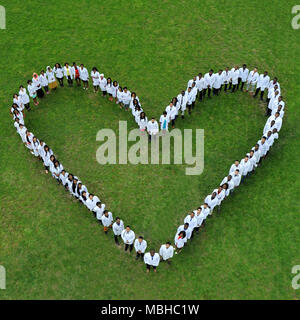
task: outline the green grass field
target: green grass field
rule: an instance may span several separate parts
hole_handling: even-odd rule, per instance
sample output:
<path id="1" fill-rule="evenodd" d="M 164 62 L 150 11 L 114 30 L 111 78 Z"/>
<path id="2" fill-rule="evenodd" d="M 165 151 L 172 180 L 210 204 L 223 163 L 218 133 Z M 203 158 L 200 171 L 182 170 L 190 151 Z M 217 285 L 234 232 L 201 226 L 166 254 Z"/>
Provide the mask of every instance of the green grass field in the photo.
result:
<path id="1" fill-rule="evenodd" d="M 0 30 L 1 47 L 0 56 L 1 141 L 1 168 L 0 265 L 5 266 L 7 274 L 6 290 L 0 290 L 0 299 L 300 299 L 300 292 L 291 288 L 292 266 L 300 264 L 299 173 L 299 134 L 300 32 L 291 28 L 293 1 L 178 1 L 71 1 L 63 0 L 51 2 L 4 0 L 0 3 L 6 8 L 7 30 Z M 15 131 L 9 113 L 13 93 L 35 73 L 56 62 L 83 63 L 90 69 L 95 65 L 101 71 L 137 93 L 148 116 L 159 117 L 171 98 L 186 88 L 187 81 L 195 74 L 246 62 L 250 69 L 258 65 L 260 73 L 267 69 L 271 77 L 278 76 L 286 106 L 283 126 L 269 156 L 256 173 L 223 206 L 221 214 L 210 219 L 205 228 L 182 253 L 174 258 L 172 266 L 161 264 L 157 274 L 147 274 L 144 265 L 115 246 L 111 232 L 107 237 L 90 213 L 74 200 L 43 171 L 42 164 L 27 151 Z M 90 91 L 65 87 L 47 97 L 31 112 L 26 114 L 25 125 L 38 137 L 46 141 L 67 169 L 80 177 L 87 187 L 101 198 L 112 212 L 131 225 L 137 235 L 144 235 L 149 247 L 158 249 L 161 243 L 174 238 L 176 229 L 189 210 L 198 206 L 227 173 L 234 159 L 243 157 L 261 136 L 265 120 L 264 105 L 242 93 L 217 97 L 196 106 L 192 116 L 177 122 L 177 128 L 203 128 L 205 132 L 205 169 L 201 176 L 185 176 L 185 165 L 99 165 L 95 156 L 100 143 L 96 141 L 96 132 L 102 128 L 118 128 L 118 120 L 128 120 L 128 129 L 137 128 L 133 118 L 115 105 Z"/>

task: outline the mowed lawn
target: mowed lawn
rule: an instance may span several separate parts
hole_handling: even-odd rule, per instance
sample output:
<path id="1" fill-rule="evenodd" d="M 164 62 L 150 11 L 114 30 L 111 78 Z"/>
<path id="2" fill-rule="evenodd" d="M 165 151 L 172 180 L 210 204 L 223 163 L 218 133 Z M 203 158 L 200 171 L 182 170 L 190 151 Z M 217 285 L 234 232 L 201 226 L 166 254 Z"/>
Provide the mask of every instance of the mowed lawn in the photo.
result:
<path id="1" fill-rule="evenodd" d="M 300 293 L 292 288 L 292 266 L 300 264 L 299 173 L 299 73 L 300 32 L 291 28 L 291 9 L 295 2 L 253 1 L 236 2 L 220 1 L 117 1 L 104 3 L 99 1 L 52 1 L 48 3 L 9 0 L 0 2 L 6 8 L 7 30 L 1 30 L 0 69 L 1 126 L 0 153 L 1 167 L 0 265 L 5 266 L 7 274 L 7 290 L 0 290 L 0 299 L 299 299 Z M 286 106 L 282 130 L 269 156 L 256 173 L 223 205 L 221 214 L 209 219 L 205 228 L 174 260 L 171 266 L 160 264 L 157 274 L 146 274 L 144 265 L 114 245 L 112 234 L 105 235 L 91 214 L 67 194 L 51 177 L 44 174 L 42 164 L 27 151 L 16 133 L 8 112 L 12 101 L 12 94 L 35 73 L 57 62 L 84 63 L 90 71 L 94 64 L 101 71 L 137 93 L 148 116 L 159 117 L 171 98 L 186 88 L 187 81 L 200 72 L 246 63 L 251 68 L 258 66 L 260 73 L 267 69 L 271 77 L 278 76 Z M 242 158 L 259 139 L 266 119 L 264 115 L 265 105 L 241 92 L 225 95 L 197 104 L 191 116 L 176 122 L 178 128 L 205 129 L 205 169 L 201 176 L 185 176 L 185 165 L 99 165 L 96 160 L 96 151 L 100 144 L 96 139 L 97 131 L 103 128 L 118 129 L 118 120 L 128 120 L 128 129 L 137 128 L 132 116 L 92 91 L 65 87 L 47 97 L 25 117 L 25 124 L 37 137 L 46 141 L 69 172 L 78 175 L 90 191 L 98 195 L 112 212 L 148 241 L 148 246 L 158 250 L 162 242 L 173 241 L 177 227 L 189 211 L 202 204 L 204 197 L 219 184 L 236 158 Z"/>

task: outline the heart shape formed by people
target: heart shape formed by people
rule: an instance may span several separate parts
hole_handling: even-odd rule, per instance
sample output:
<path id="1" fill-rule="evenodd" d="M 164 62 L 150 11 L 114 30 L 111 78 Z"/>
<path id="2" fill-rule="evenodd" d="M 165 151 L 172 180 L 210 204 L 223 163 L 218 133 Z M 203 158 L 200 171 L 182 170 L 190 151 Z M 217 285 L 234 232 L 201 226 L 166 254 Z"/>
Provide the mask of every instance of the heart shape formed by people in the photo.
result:
<path id="1" fill-rule="evenodd" d="M 199 76 L 199 78 L 196 78 L 189 81 L 188 86 L 191 90 L 187 89 L 185 93 L 177 96 L 178 101 L 174 101 L 175 111 L 174 115 L 177 116 L 185 115 L 188 111 L 192 111 L 196 101 L 197 97 L 200 99 L 207 99 L 203 97 L 205 92 L 206 96 L 214 94 L 217 95 L 220 93 L 221 83 L 218 89 L 218 85 L 207 87 L 210 85 L 206 85 L 206 89 L 202 81 L 202 89 L 200 91 L 201 85 L 198 83 L 205 79 Z M 77 191 L 79 184 L 79 179 L 74 181 L 75 174 L 71 180 L 72 184 L 67 182 L 68 177 L 64 177 L 64 178 L 60 175 L 57 177 L 65 183 L 63 184 L 67 183 L 67 188 L 68 188 L 71 194 L 78 198 L 92 211 L 96 213 L 98 220 L 101 220 L 104 225 L 105 232 L 107 232 L 107 227 L 111 225 L 113 221 L 109 212 L 107 213 L 107 217 L 103 218 L 104 207 L 101 203 L 97 205 L 98 202 L 100 202 L 98 196 L 93 196 L 94 198 L 89 201 L 89 199 L 84 199 L 85 195 L 82 195 L 81 193 L 85 191 L 88 196 L 87 188 L 81 185 L 81 189 L 80 193 Z M 221 201 L 216 201 L 213 199 L 206 198 L 205 202 L 207 202 L 211 210 L 206 210 L 204 204 L 201 210 L 195 209 L 196 218 L 199 210 L 200 210 L 200 214 L 201 218 L 199 218 L 197 224 L 194 225 L 195 230 L 202 225 L 206 218 L 210 215 L 214 208 L 214 207 L 219 205 L 225 197 L 229 195 L 228 188 L 228 181 L 223 179 L 221 185 L 227 184 L 227 189 L 221 187 L 220 193 L 222 193 L 222 196 L 220 196 Z M 32 146 L 36 143 L 33 140 L 33 134 L 28 134 L 24 140 L 25 143 L 34 154 L 36 151 L 36 155 L 39 155 L 38 150 Z M 142 119 L 138 119 L 136 114 L 134 114 L 136 121 L 139 125 L 141 130 L 144 130 L 147 126 L 146 127 L 144 121 L 139 121 Z M 167 115 L 172 125 L 172 119 L 174 122 L 176 117 L 173 118 L 173 114 L 169 111 L 174 107 L 167 107 Z M 281 101 L 273 101 L 274 99 L 270 96 L 270 100 L 271 106 L 276 105 L 273 109 L 275 110 L 280 104 Z M 237 79 L 230 78 L 233 80 L 231 81 L 233 92 L 237 89 L 238 82 Z M 99 79 L 99 83 L 93 83 L 96 90 L 98 90 L 98 85 L 101 89 L 101 79 L 100 75 L 96 75 L 96 79 Z M 129 102 L 126 98 L 126 94 L 123 102 L 123 108 L 129 108 L 132 101 L 132 98 L 130 103 L 126 103 L 126 101 Z M 59 174 L 62 168 L 63 167 L 59 166 L 58 167 L 53 169 L 55 170 L 51 170 L 53 176 L 55 177 L 55 172 Z M 122 99 L 120 94 L 118 98 L 118 91 L 111 93 L 112 99 L 116 98 Z M 272 118 L 268 127 L 266 123 L 267 128 L 264 128 L 264 133 L 269 132 L 273 125 L 271 127 Z M 196 95 L 188 97 L 191 91 L 195 89 L 193 88 L 197 88 Z M 223 83 L 225 89 L 231 90 L 232 89 L 226 86 L 230 83 Z M 276 128 L 280 130 L 281 125 L 278 120 Z M 52 165 L 50 162 L 50 152 L 47 156 L 49 159 L 46 159 L 48 162 L 47 163 Z M 187 235 L 187 231 L 184 236 L 186 240 L 188 238 L 192 235 Z M 264 155 L 264 153 L 255 163 L 257 164 Z M 269 95 L 273 88 L 268 87 L 269 90 L 268 95 Z M 180 244 L 179 242 L 175 245 L 180 249 Z M 184 94 L 187 94 L 186 100 L 185 102 Z M 188 221 L 188 215 L 184 221 Z M 74 187 L 74 182 L 78 185 Z M 213 92 L 210 92 L 210 89 L 213 89 Z M 151 129 L 148 128 L 148 131 L 151 132 Z M 275 88 L 276 82 L 273 85 Z M 244 175 L 247 176 L 248 172 Z M 199 206 L 203 203 L 199 203 Z M 193 217 L 191 216 L 191 222 Z M 26 105 L 25 101 L 23 104 Z M 175 234 L 179 235 L 178 232 Z M 246 81 L 242 81 L 241 86 L 242 83 Z M 259 145 L 258 149 L 261 147 Z M 140 115 L 139 111 L 138 115 Z M 176 244 L 176 238 L 175 241 Z"/>

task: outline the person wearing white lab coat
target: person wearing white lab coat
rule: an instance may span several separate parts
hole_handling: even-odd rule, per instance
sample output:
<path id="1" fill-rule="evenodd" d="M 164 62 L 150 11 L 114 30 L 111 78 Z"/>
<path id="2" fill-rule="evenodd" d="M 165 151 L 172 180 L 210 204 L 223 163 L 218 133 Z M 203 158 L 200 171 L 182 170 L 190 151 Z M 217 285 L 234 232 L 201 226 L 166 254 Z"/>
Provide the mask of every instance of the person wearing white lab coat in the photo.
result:
<path id="1" fill-rule="evenodd" d="M 280 96 L 280 94 L 279 90 L 274 91 L 276 92 L 271 93 L 269 102 L 267 106 L 266 112 L 266 116 L 270 116 L 272 112 L 273 109 L 277 107 L 278 103 L 278 100 Z"/>
<path id="2" fill-rule="evenodd" d="M 193 230 L 189 227 L 189 223 L 186 222 L 182 225 L 181 225 L 178 227 L 176 236 L 178 236 L 179 235 L 181 231 L 185 231 L 186 235 L 185 239 L 184 240 L 186 243 L 188 239 L 189 240 L 190 240 L 192 236 L 192 232 Z"/>
<path id="3" fill-rule="evenodd" d="M 29 111 L 31 110 L 30 105 L 30 101 L 29 97 L 25 88 L 21 85 L 19 89 L 20 89 L 19 92 L 19 96 L 21 100 L 21 101 L 25 108 Z"/>
<path id="4" fill-rule="evenodd" d="M 280 114 L 281 113 L 277 112 L 275 114 L 270 116 L 267 121 L 267 123 L 271 123 L 272 119 L 273 120 L 275 121 L 274 128 L 276 128 L 278 132 L 279 132 L 282 126 L 282 117 L 281 119 Z"/>
<path id="5" fill-rule="evenodd" d="M 234 188 L 234 183 L 232 179 L 232 174 L 231 172 L 228 176 L 224 177 L 221 183 L 220 182 L 220 186 L 222 186 L 226 183 L 228 184 L 228 188 L 225 191 L 225 196 L 226 194 L 226 198 Z"/>
<path id="6" fill-rule="evenodd" d="M 271 116 L 275 116 L 276 113 L 279 113 L 279 117 L 282 119 L 284 115 L 284 111 L 282 109 L 282 105 L 278 105 L 278 106 L 277 108 L 273 108 L 271 115 Z"/>
<path id="7" fill-rule="evenodd" d="M 39 76 L 39 80 L 41 84 L 41 85 L 44 90 L 46 94 L 49 94 L 49 88 L 48 83 L 49 85 L 46 73 L 45 74 L 44 70 L 42 70 L 40 75 Z"/>
<path id="8" fill-rule="evenodd" d="M 249 160 L 249 157 L 247 155 L 241 160 L 240 164 L 241 166 L 241 170 L 240 172 L 242 177 L 241 181 L 242 183 L 249 174 L 251 168 L 251 164 Z"/>
<path id="9" fill-rule="evenodd" d="M 141 256 L 141 260 L 144 257 L 145 251 L 147 247 L 147 243 L 142 236 L 139 236 L 134 242 L 134 246 L 136 253 L 136 260 L 138 260 Z"/>
<path id="10" fill-rule="evenodd" d="M 57 160 L 55 160 L 53 164 L 50 168 L 50 170 L 52 174 L 53 177 L 58 181 L 59 181 L 60 174 L 63 169 L 63 165 Z"/>
<path id="11" fill-rule="evenodd" d="M 237 169 L 235 171 L 231 173 L 233 182 L 234 182 L 234 188 L 238 187 L 239 186 L 241 181 L 241 176 L 240 171 L 241 170 Z"/>
<path id="12" fill-rule="evenodd" d="M 37 95 L 35 86 L 30 79 L 29 81 L 28 79 L 27 84 L 28 84 L 27 89 L 29 93 L 29 95 L 33 100 L 35 106 L 36 104 L 36 106 L 40 103 L 37 100 Z"/>
<path id="13" fill-rule="evenodd" d="M 188 223 L 189 225 L 190 230 L 191 228 L 191 238 L 193 238 L 193 232 L 195 228 L 197 225 L 197 220 L 195 216 L 195 214 L 193 211 L 185 217 L 184 222 L 184 223 Z"/>
<path id="14" fill-rule="evenodd" d="M 218 72 L 219 73 L 215 73 L 215 80 L 213 84 L 213 95 L 219 95 L 219 94 L 221 87 L 222 83 L 223 85 L 223 76 L 221 68 Z"/>
<path id="15" fill-rule="evenodd" d="M 33 75 L 32 82 L 35 87 L 36 93 L 38 97 L 39 98 L 45 97 L 44 96 L 44 91 L 42 90 L 42 86 L 38 75 L 37 73 L 33 73 Z"/>
<path id="16" fill-rule="evenodd" d="M 183 120 L 184 118 L 184 111 L 186 110 L 187 100 L 187 95 L 186 95 L 184 90 L 177 96 L 177 100 L 179 104 L 179 109 L 181 112 L 181 116 Z"/>
<path id="17" fill-rule="evenodd" d="M 125 245 L 124 250 L 127 251 L 129 247 L 129 252 L 131 252 L 133 248 L 133 243 L 135 239 L 135 234 L 133 230 L 132 231 L 129 225 L 127 225 L 125 229 L 121 232 L 121 237 Z"/>
<path id="18" fill-rule="evenodd" d="M 214 192 L 211 194 L 206 196 L 206 197 L 204 201 L 206 203 L 207 203 L 210 209 L 210 211 L 209 215 L 212 215 L 212 213 L 214 209 L 218 202 L 218 200 L 216 196 L 216 193 Z"/>
<path id="19" fill-rule="evenodd" d="M 257 143 L 259 146 L 259 148 L 261 152 L 261 161 L 262 159 L 263 158 L 264 158 L 267 152 L 267 149 L 266 138 L 264 135 L 260 140 L 259 139 Z"/>
<path id="20" fill-rule="evenodd" d="M 262 154 L 260 149 L 259 144 L 255 144 L 255 145 L 251 150 L 255 151 L 254 152 L 254 155 L 253 155 L 255 159 L 257 165 L 259 164 Z M 241 171 L 240 172 L 241 174 Z"/>
<path id="21" fill-rule="evenodd" d="M 123 89 L 123 93 L 122 98 L 125 111 L 128 111 L 131 100 L 131 92 L 127 89 L 129 88 L 125 87 Z"/>
<path id="22" fill-rule="evenodd" d="M 168 125 L 170 120 L 168 116 L 167 117 L 167 113 L 165 110 L 162 115 L 161 115 L 159 120 L 160 124 L 161 131 L 165 132 L 168 131 Z"/>
<path id="23" fill-rule="evenodd" d="M 124 229 L 124 224 L 122 220 L 118 217 L 116 217 L 116 219 L 114 223 L 113 224 L 112 228 L 114 235 L 114 240 L 116 244 L 116 245 L 120 246 L 119 239 L 121 236 L 121 234 Z"/>
<path id="24" fill-rule="evenodd" d="M 248 91 L 252 94 L 257 83 L 259 76 L 258 71 L 257 73 L 257 68 L 254 68 L 249 74 L 247 80 L 247 87 L 246 92 L 248 92 Z"/>
<path id="25" fill-rule="evenodd" d="M 199 230 L 202 224 L 205 219 L 204 212 L 203 214 L 202 207 L 198 207 L 197 209 L 193 211 L 195 215 L 197 222 L 197 224 L 195 228 L 194 229 L 195 232 L 198 233 L 199 233 Z"/>
<path id="26" fill-rule="evenodd" d="M 76 192 L 76 197 L 80 202 L 80 197 L 83 191 L 87 191 L 87 187 L 80 181 L 78 181 L 76 190 L 75 194 Z M 96 206 L 93 211 L 95 212 L 95 208 L 96 208 L 98 203 L 97 202 Z M 104 206 L 105 208 L 105 205 Z"/>
<path id="27" fill-rule="evenodd" d="M 227 194 L 225 194 L 228 189 L 227 190 L 222 187 L 224 186 L 220 186 L 212 191 L 216 193 L 216 196 L 218 200 L 217 205 L 217 209 L 219 213 L 221 209 L 221 204 L 224 199 L 226 195 Z"/>
<path id="28" fill-rule="evenodd" d="M 224 89 L 225 94 L 227 91 L 228 85 L 230 81 L 231 77 L 231 72 L 227 66 L 226 68 L 222 73 L 222 74 Z"/>
<path id="29" fill-rule="evenodd" d="M 170 259 L 173 257 L 174 253 L 174 248 L 171 244 L 170 242 L 166 242 L 166 244 L 161 245 L 159 252 L 160 258 L 161 256 L 161 261 L 165 261 L 169 264 L 171 263 Z"/>
<path id="30" fill-rule="evenodd" d="M 46 74 L 48 82 L 48 84 L 51 90 L 56 90 L 56 89 L 58 86 L 55 76 L 55 74 L 53 70 L 52 70 L 50 66 L 47 66 L 46 69 Z"/>
<path id="31" fill-rule="evenodd" d="M 100 75 L 96 67 L 93 67 L 91 72 L 91 76 L 93 84 L 95 94 L 97 92 L 98 92 L 100 81 Z"/>
<path id="32" fill-rule="evenodd" d="M 205 81 L 203 75 L 202 77 L 202 73 L 199 73 L 196 79 L 196 85 L 198 92 L 198 97 L 199 101 L 202 101 L 203 99 L 203 90 L 205 86 Z"/>
<path id="33" fill-rule="evenodd" d="M 84 90 L 88 90 L 89 86 L 88 84 L 89 78 L 89 74 L 87 69 L 82 63 L 79 68 L 79 73 L 80 79 L 83 83 L 83 88 Z"/>
<path id="34" fill-rule="evenodd" d="M 93 213 L 95 214 L 96 218 L 101 225 L 102 223 L 102 216 L 104 212 L 105 208 L 106 207 L 104 203 L 102 203 L 99 201 L 98 203 L 97 201 L 95 208 L 94 206 Z"/>
<path id="35" fill-rule="evenodd" d="M 89 196 L 89 192 L 87 191 L 82 191 L 81 196 L 80 194 L 79 200 L 86 206 L 87 206 L 86 202 L 87 202 Z"/>
<path id="36" fill-rule="evenodd" d="M 27 128 L 21 123 L 19 123 L 19 128 L 17 132 L 18 132 L 21 138 L 23 143 L 26 144 L 26 136 Z"/>
<path id="37" fill-rule="evenodd" d="M 275 120 L 273 120 L 270 122 L 267 121 L 264 127 L 263 132 L 263 136 L 266 136 L 268 132 L 268 131 L 272 130 L 271 131 L 275 128 L 274 124 L 275 126 Z"/>
<path id="38" fill-rule="evenodd" d="M 268 91 L 268 97 L 266 101 L 268 103 L 270 99 L 270 94 L 273 90 L 273 92 L 277 90 L 281 91 L 280 89 L 280 85 L 278 81 L 277 77 L 276 77 L 269 82 Z"/>
<path id="39" fill-rule="evenodd" d="M 178 233 L 176 233 L 174 240 L 175 245 L 176 249 L 175 255 L 176 254 L 180 253 L 180 252 L 184 246 L 187 240 L 186 237 L 186 232 L 182 230 Z"/>
<path id="40" fill-rule="evenodd" d="M 73 69 L 70 67 L 68 63 L 65 63 L 65 65 L 63 69 L 64 75 L 66 78 L 69 86 L 72 86 L 73 85 L 73 81 L 75 74 L 73 74 Z"/>
<path id="41" fill-rule="evenodd" d="M 59 179 L 62 185 L 66 188 L 67 181 L 66 181 L 68 177 L 68 171 L 67 173 L 64 169 L 60 172 Z"/>
<path id="42" fill-rule="evenodd" d="M 190 87 L 192 87 L 192 84 L 195 83 L 196 83 L 196 76 L 194 76 L 193 79 L 190 79 L 187 84 L 187 89 Z"/>
<path id="43" fill-rule="evenodd" d="M 186 90 L 185 94 L 187 97 L 187 102 L 186 104 L 188 109 L 188 113 L 191 114 L 191 111 L 193 100 L 192 88 L 190 86 L 187 91 Z"/>
<path id="44" fill-rule="evenodd" d="M 105 78 L 103 73 L 101 73 L 99 79 L 99 84 L 102 94 L 103 97 L 106 96 L 107 92 L 107 79 Z"/>
<path id="45" fill-rule="evenodd" d="M 240 68 L 239 69 L 239 75 L 237 89 L 239 89 L 239 85 L 241 84 L 241 86 L 240 90 L 243 91 L 244 86 L 247 80 L 249 73 L 249 71 L 246 65 L 247 64 L 242 64 L 244 65 Z"/>
<path id="46" fill-rule="evenodd" d="M 112 227 L 113 219 L 112 213 L 110 211 L 106 210 L 104 210 L 101 219 L 103 226 L 105 234 L 109 233 L 108 232 L 108 229 Z"/>
<path id="47" fill-rule="evenodd" d="M 235 160 L 235 161 L 231 166 L 229 172 L 229 174 L 231 174 L 237 169 L 241 170 L 240 169 L 240 164 L 239 160 Z"/>
<path id="48" fill-rule="evenodd" d="M 14 122 L 14 126 L 16 129 L 17 133 L 19 133 L 19 128 L 20 130 L 19 126 L 20 124 L 24 125 L 24 123 L 19 121 L 21 120 L 19 118 L 15 118 Z"/>
<path id="49" fill-rule="evenodd" d="M 87 209 L 88 208 L 92 212 L 95 207 L 97 203 L 97 202 L 101 202 L 99 198 L 93 194 L 90 193 L 88 198 L 86 202 Z"/>
<path id="50" fill-rule="evenodd" d="M 176 108 L 171 101 L 170 104 L 166 107 L 165 111 L 167 112 L 167 116 L 172 125 L 172 128 L 174 128 L 175 122 L 176 112 Z"/>
<path id="51" fill-rule="evenodd" d="M 60 64 L 58 63 L 57 62 L 53 68 L 53 71 L 57 79 L 58 80 L 61 87 L 64 87 L 63 80 L 64 75 L 63 70 Z"/>
<path id="52" fill-rule="evenodd" d="M 205 221 L 207 217 L 210 213 L 210 209 L 208 205 L 208 203 L 204 202 L 203 206 L 202 204 L 201 207 L 204 219 L 203 220 L 202 224 L 204 225 L 205 223 Z"/>
<path id="53" fill-rule="evenodd" d="M 50 164 L 50 158 L 52 154 L 53 156 L 53 152 L 46 144 L 44 147 L 44 151 L 42 155 L 42 157 L 45 169 L 45 173 L 48 173 Z"/>
<path id="54" fill-rule="evenodd" d="M 156 135 L 159 131 L 158 123 L 157 122 L 154 117 L 151 119 L 152 120 L 148 122 L 147 127 L 147 131 L 149 135 L 149 140 L 151 141 Z"/>
<path id="55" fill-rule="evenodd" d="M 264 74 L 261 74 L 258 79 L 255 93 L 253 97 L 255 98 L 258 94 L 260 90 L 260 100 L 263 101 L 264 91 L 269 86 L 270 78 L 267 71 L 265 71 Z"/>
<path id="56" fill-rule="evenodd" d="M 239 71 L 238 66 L 235 66 L 235 67 L 231 69 L 231 75 L 230 73 L 232 88 L 231 93 L 232 91 L 232 93 L 236 91 L 238 83 L 239 73 L 240 75 Z M 229 88 L 230 90 L 230 87 Z"/>
<path id="57" fill-rule="evenodd" d="M 154 253 L 156 252 L 152 249 L 152 250 L 144 255 L 144 261 L 146 265 L 146 269 L 148 274 L 150 271 L 151 265 L 152 267 L 154 272 L 156 272 L 160 261 L 160 258 L 158 253 Z"/>
<path id="58" fill-rule="evenodd" d="M 194 109 L 195 105 L 195 103 L 197 95 L 198 90 L 197 89 L 196 84 L 194 81 L 191 87 L 191 93 L 190 91 L 192 104 L 192 109 Z"/>
<path id="59" fill-rule="evenodd" d="M 212 69 L 207 73 L 205 74 L 204 79 L 205 80 L 203 92 L 203 96 L 204 98 L 206 94 L 206 90 L 208 93 L 208 98 L 210 98 L 211 92 L 212 87 L 213 89 L 213 85 L 215 80 L 215 76 Z"/>

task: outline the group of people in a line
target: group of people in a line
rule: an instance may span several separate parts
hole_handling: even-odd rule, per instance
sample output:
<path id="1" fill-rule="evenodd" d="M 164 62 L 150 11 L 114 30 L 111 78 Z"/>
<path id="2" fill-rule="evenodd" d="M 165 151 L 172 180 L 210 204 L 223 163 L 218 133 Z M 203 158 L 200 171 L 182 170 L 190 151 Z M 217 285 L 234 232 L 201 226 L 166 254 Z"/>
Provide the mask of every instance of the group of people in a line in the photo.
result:
<path id="1" fill-rule="evenodd" d="M 211 194 L 207 195 L 202 205 L 188 214 L 184 219 L 183 224 L 178 227 L 174 240 L 175 249 L 169 241 L 162 245 L 158 253 L 152 249 L 146 253 L 147 241 L 141 236 L 137 237 L 129 225 L 125 226 L 120 217 L 113 218 L 112 214 L 95 194 L 89 193 L 87 188 L 77 176 L 67 171 L 54 154 L 52 150 L 43 140 L 39 140 L 35 135 L 26 128 L 24 120 L 25 110 L 31 111 L 30 96 L 35 106 L 39 104 L 38 98 L 42 98 L 52 90 L 56 90 L 58 84 L 63 87 L 65 78 L 69 86 L 73 86 L 74 81 L 86 91 L 89 87 L 89 76 L 91 76 L 94 92 L 101 90 L 103 96 L 109 96 L 109 100 L 114 101 L 126 110 L 130 109 L 141 131 L 147 131 L 151 140 L 159 131 L 159 126 L 154 117 L 149 122 L 141 106 L 138 96 L 124 87 L 120 87 L 117 81 L 107 78 L 94 67 L 90 74 L 82 63 L 79 67 L 74 61 L 72 67 L 66 62 L 63 68 L 58 62 L 53 68 L 47 65 L 46 72 L 42 70 L 40 74 L 34 73 L 32 79 L 28 81 L 27 89 L 21 85 L 18 93 L 13 94 L 13 102 L 10 112 L 14 121 L 14 125 L 24 144 L 32 154 L 42 160 L 46 174 L 50 172 L 53 178 L 60 184 L 73 196 L 90 210 L 102 226 L 105 234 L 112 230 L 116 245 L 120 245 L 119 239 L 123 240 L 125 252 L 136 251 L 136 260 L 143 259 L 149 273 L 151 266 L 155 272 L 161 260 L 169 263 L 174 253 L 178 254 L 187 243 L 187 240 L 191 240 L 205 224 L 207 218 L 211 216 L 215 209 L 220 212 L 222 202 L 248 177 L 254 172 L 268 154 L 281 129 L 285 106 L 277 78 L 270 80 L 267 71 L 259 75 L 256 67 L 250 73 L 245 64 L 239 69 L 237 65 L 231 69 L 220 70 L 216 73 L 211 70 L 205 74 L 200 73 L 187 82 L 187 90 L 182 90 L 180 94 L 172 99 L 159 119 L 161 131 L 167 131 L 170 122 L 173 128 L 180 113 L 183 119 L 185 110 L 190 114 L 197 100 L 202 101 L 206 98 L 211 98 L 211 94 L 218 96 L 223 89 L 225 93 L 232 92 L 239 90 L 249 92 L 255 98 L 259 95 L 262 102 L 266 89 L 268 92 L 266 101 L 266 114 L 268 118 L 264 127 L 262 136 L 243 158 L 234 162 L 230 168 L 228 174 L 214 190 Z"/>

